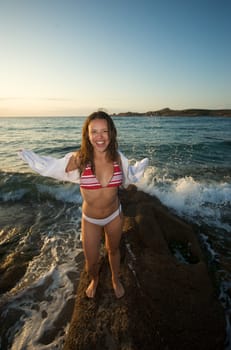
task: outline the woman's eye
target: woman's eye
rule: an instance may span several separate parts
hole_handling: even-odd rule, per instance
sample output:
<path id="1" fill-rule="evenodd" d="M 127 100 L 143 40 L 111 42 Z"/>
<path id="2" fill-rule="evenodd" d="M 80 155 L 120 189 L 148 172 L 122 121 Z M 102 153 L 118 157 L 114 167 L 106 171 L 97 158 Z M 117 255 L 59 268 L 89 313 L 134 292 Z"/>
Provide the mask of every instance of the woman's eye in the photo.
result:
<path id="1" fill-rule="evenodd" d="M 90 134 L 95 134 L 93 135 L 104 133 L 108 133 L 108 130 L 96 131 L 98 130 L 94 130 L 90 131 Z"/>

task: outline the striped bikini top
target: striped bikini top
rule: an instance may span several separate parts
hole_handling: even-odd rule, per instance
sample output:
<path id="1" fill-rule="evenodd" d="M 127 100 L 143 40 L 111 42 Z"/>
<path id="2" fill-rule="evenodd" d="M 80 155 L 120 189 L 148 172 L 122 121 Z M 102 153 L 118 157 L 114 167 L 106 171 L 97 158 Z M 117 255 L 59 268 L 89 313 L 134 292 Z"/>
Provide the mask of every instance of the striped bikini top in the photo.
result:
<path id="1" fill-rule="evenodd" d="M 102 186 L 92 171 L 90 164 L 88 164 L 82 173 L 80 179 L 80 187 L 86 189 L 98 189 L 112 187 L 118 187 L 122 185 L 123 175 L 122 171 L 120 167 L 117 162 L 113 162 L 113 166 L 114 168 L 112 177 L 109 182 L 106 186 Z"/>

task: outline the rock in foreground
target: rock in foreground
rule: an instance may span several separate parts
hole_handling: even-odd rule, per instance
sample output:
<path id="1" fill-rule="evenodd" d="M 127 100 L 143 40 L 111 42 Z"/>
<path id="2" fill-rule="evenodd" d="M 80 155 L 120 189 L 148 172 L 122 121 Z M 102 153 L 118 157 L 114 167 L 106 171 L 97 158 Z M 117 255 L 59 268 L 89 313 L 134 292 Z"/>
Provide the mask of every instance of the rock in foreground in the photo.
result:
<path id="1" fill-rule="evenodd" d="M 123 238 L 121 244 L 121 279 L 127 294 L 121 299 L 117 300 L 114 295 L 111 284 L 111 277 L 106 255 L 101 258 L 100 280 L 95 299 L 91 301 L 85 297 L 85 290 L 89 282 L 87 275 L 83 270 L 80 280 L 72 319 L 63 350 L 148 350 L 152 349 L 161 350 L 176 350 L 180 349 L 195 350 L 224 350 L 225 322 L 224 312 L 216 297 L 215 292 L 208 273 L 207 266 L 195 234 L 191 227 L 174 216 L 157 200 L 131 186 L 128 190 L 121 192 L 121 200 L 125 217 Z"/>

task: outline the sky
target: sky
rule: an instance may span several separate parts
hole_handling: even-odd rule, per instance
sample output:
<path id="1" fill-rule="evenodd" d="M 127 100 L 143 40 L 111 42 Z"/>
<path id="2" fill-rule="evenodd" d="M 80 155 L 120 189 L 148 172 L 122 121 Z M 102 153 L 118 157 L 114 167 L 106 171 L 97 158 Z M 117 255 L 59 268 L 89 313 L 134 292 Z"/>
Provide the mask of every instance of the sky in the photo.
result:
<path id="1" fill-rule="evenodd" d="M 216 109 L 231 108 L 231 0 L 225 0 L 89 0 L 0 0 L 0 116 L 84 116 L 102 108 L 109 113 L 152 111 L 168 107 L 173 109 L 194 108 L 205 108 Z"/>

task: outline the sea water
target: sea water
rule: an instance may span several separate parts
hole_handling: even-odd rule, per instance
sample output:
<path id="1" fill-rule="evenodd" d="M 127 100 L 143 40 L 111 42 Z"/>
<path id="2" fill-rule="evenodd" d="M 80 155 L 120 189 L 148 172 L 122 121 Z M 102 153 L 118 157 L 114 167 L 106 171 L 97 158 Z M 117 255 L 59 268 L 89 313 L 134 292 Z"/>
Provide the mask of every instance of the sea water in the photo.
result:
<path id="1" fill-rule="evenodd" d="M 81 198 L 79 188 L 76 184 L 60 182 L 37 175 L 17 156 L 17 151 L 23 148 L 30 149 L 42 155 L 48 155 L 59 158 L 69 152 L 79 148 L 81 141 L 81 130 L 85 117 L 21 118 L 0 118 L 0 253 L 0 262 L 2 267 L 15 271 L 12 275 L 18 273 L 20 277 L 14 284 L 9 274 L 9 285 L 1 284 L 0 307 L 0 321 L 1 327 L 0 348 L 17 349 L 62 349 L 63 341 L 70 320 L 80 273 L 82 269 L 83 255 L 80 238 L 81 232 Z M 118 133 L 119 148 L 129 158 L 132 163 L 145 157 L 149 157 L 149 165 L 137 187 L 160 199 L 170 210 L 197 227 L 198 237 L 206 252 L 209 264 L 215 269 L 219 280 L 218 296 L 226 312 L 227 333 L 226 350 L 231 348 L 230 333 L 231 311 L 231 167 L 231 119 L 219 117 L 139 117 L 113 117 Z M 5 282 L 8 276 L 4 275 Z"/>

